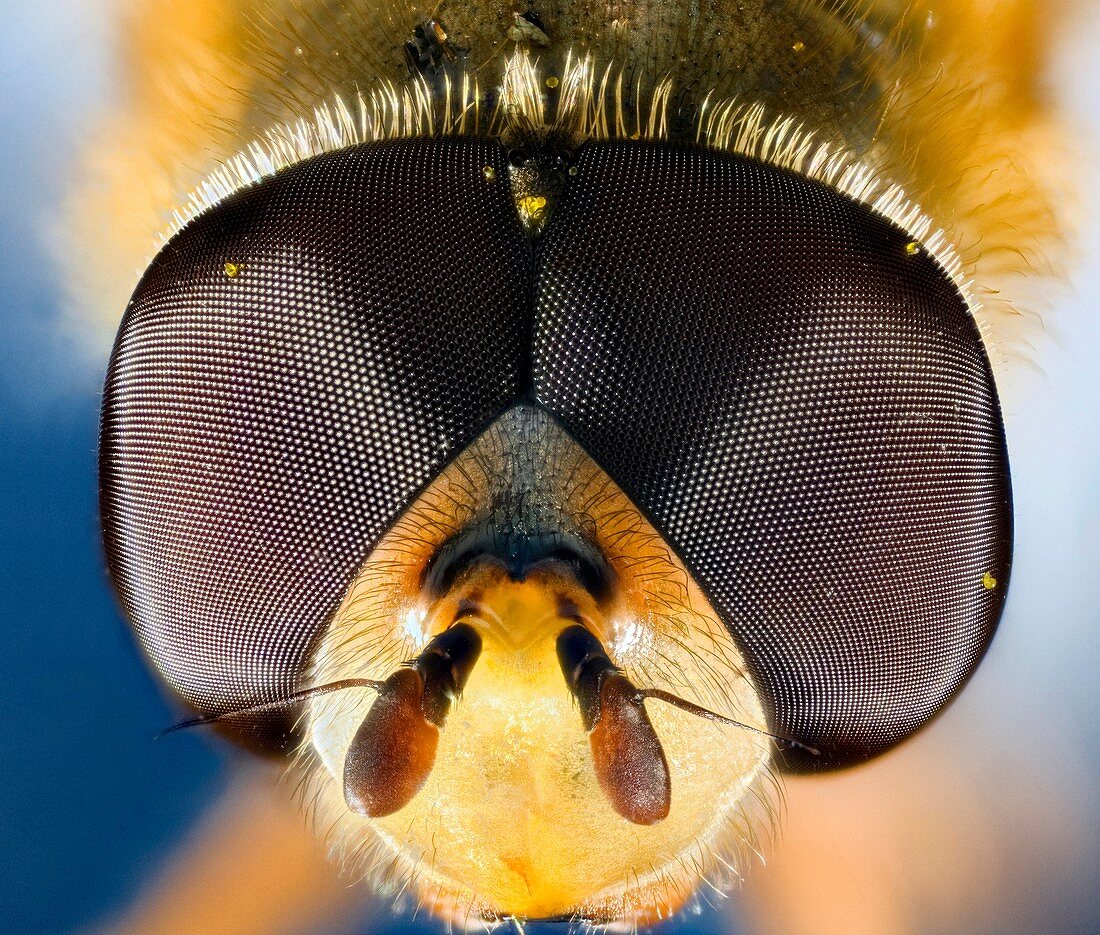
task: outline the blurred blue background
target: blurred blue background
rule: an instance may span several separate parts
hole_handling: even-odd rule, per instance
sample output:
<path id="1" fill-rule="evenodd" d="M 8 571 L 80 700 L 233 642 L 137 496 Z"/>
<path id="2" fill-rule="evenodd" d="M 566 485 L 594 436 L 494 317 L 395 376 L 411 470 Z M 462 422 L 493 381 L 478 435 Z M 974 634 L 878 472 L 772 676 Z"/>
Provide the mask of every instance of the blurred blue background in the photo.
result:
<path id="1" fill-rule="evenodd" d="M 183 735 L 154 744 L 153 735 L 176 717 L 148 676 L 106 588 L 97 540 L 95 466 L 99 388 L 111 336 L 66 327 L 61 310 L 62 279 L 52 251 L 58 206 L 81 134 L 110 99 L 113 40 L 104 5 L 10 0 L 0 5 L 0 125 L 6 130 L 0 188 L 0 564 L 0 701 L 4 715 L 5 759 L 0 774 L 0 931 L 66 932 L 88 927 L 130 901 L 199 816 L 229 784 L 230 754 L 200 737 Z M 993 868 L 958 862 L 969 897 L 915 930 L 1100 932 L 1100 815 L 1098 550 L 1100 539 L 1100 235 L 1093 233 L 1070 283 L 1046 315 L 1048 331 L 1036 338 L 1035 368 L 1017 366 L 1003 389 L 1016 486 L 1018 547 L 1008 611 L 992 651 L 967 692 L 938 724 L 886 764 L 830 780 L 838 801 L 873 794 L 876 784 L 940 814 L 974 814 L 970 799 L 995 803 L 994 816 L 967 831 L 967 843 L 987 825 L 1003 863 Z M 1092 63 L 1100 26 L 1095 15 L 1067 38 L 1051 79 L 1096 154 L 1100 82 Z M 758 869 L 733 907 L 687 916 L 666 932 L 767 931 L 782 899 L 800 900 L 796 870 L 781 875 L 783 893 Z M 908 861 L 950 861 L 951 829 L 927 837 L 901 828 Z M 858 813 L 831 831 L 837 861 L 859 861 Z M 812 794 L 796 782 L 790 790 L 790 823 L 811 810 Z M 436 931 L 429 923 L 397 923 L 380 914 L 369 931 Z M 1099 188 L 1088 180 L 1085 214 L 1100 217 Z"/>
<path id="2" fill-rule="evenodd" d="M 0 344 L 4 363 L 0 369 L 0 560 L 3 576 L 0 636 L 0 689 L 7 754 L 0 775 L 0 864 L 3 868 L 0 929 L 10 932 L 62 932 L 78 927 L 136 891 L 142 876 L 225 782 L 226 766 L 215 751 L 198 742 L 152 745 L 154 733 L 173 718 L 141 664 L 104 583 L 97 533 L 95 471 L 98 395 L 104 348 L 79 348 L 60 325 L 61 278 L 47 245 L 84 117 L 108 92 L 106 68 L 111 48 L 107 25 L 91 5 L 53 6 L 5 4 L 0 33 L 0 123 L 5 129 L 3 171 L 0 175 Z"/>

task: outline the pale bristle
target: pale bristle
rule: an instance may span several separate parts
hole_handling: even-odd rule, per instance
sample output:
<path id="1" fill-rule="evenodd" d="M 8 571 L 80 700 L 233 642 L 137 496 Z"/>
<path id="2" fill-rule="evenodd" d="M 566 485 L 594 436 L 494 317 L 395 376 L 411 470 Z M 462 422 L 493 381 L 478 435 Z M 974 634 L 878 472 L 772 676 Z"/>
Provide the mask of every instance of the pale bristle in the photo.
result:
<path id="1" fill-rule="evenodd" d="M 437 103 L 425 81 L 416 79 L 401 87 L 381 81 L 369 95 L 358 94 L 350 107 L 339 95 L 315 108 L 312 114 L 294 122 L 275 126 L 209 175 L 189 194 L 183 207 L 175 213 L 173 233 L 210 208 L 238 191 L 305 160 L 352 146 L 386 139 L 417 136 L 462 134 L 477 126 L 480 92 L 475 78 L 464 76 L 457 89 L 447 79 L 443 101 Z"/>
<path id="2" fill-rule="evenodd" d="M 819 182 L 866 206 L 904 231 L 936 260 L 964 297 L 972 313 L 979 319 L 981 307 L 963 261 L 946 231 L 936 226 L 931 217 L 898 185 L 888 181 L 885 174 L 833 143 L 818 140 L 814 132 L 803 127 L 790 116 L 769 116 L 762 104 L 728 100 L 713 105 L 709 100 L 704 103 L 696 123 L 696 141 L 710 148 L 746 156 Z"/>
<path id="3" fill-rule="evenodd" d="M 389 139 L 421 136 L 502 135 L 510 129 L 549 129 L 565 131 L 578 139 L 667 139 L 668 109 L 673 82 L 665 78 L 646 93 L 639 78 L 632 90 L 633 108 L 624 103 L 623 76 L 608 66 L 598 76 L 591 56 L 568 57 L 561 77 L 544 75 L 535 59 L 521 49 L 507 63 L 492 112 L 482 110 L 483 94 L 476 77 L 463 73 L 458 81 L 446 76 L 442 94 L 437 97 L 424 79 L 415 79 L 401 86 L 385 81 L 378 82 L 370 94 L 359 93 L 350 105 L 339 94 L 316 108 L 309 116 L 274 126 L 208 175 L 188 194 L 182 207 L 174 212 L 170 230 L 161 238 L 163 243 L 198 216 L 237 192 L 300 162 L 348 147 Z M 547 106 L 547 78 L 552 78 L 560 90 L 552 109 Z"/>
<path id="4" fill-rule="evenodd" d="M 669 138 L 669 109 L 674 87 L 668 77 L 646 87 L 638 76 L 629 95 L 624 97 L 623 74 L 608 65 L 598 73 L 591 56 L 567 55 L 562 76 L 544 74 L 537 60 L 520 48 L 506 64 L 494 111 L 483 118 L 481 90 L 475 78 L 464 74 L 458 85 L 447 75 L 440 100 L 422 78 L 401 86 L 381 81 L 369 95 L 358 94 L 351 107 L 339 96 L 315 108 L 310 117 L 274 127 L 204 179 L 189 195 L 183 208 L 176 212 L 167 239 L 196 217 L 235 193 L 301 161 L 348 147 L 388 139 L 417 136 L 502 135 L 513 129 L 563 131 L 578 141 L 603 139 L 662 140 Z M 954 282 L 980 325 L 983 318 L 972 280 L 951 238 L 896 184 L 876 168 L 831 141 L 822 141 L 793 117 L 769 114 L 763 104 L 732 99 L 715 102 L 707 97 L 692 116 L 695 142 L 712 149 L 745 156 L 811 178 L 861 203 L 898 226 L 935 259 Z M 560 90 L 552 107 L 548 103 L 550 85 Z"/>

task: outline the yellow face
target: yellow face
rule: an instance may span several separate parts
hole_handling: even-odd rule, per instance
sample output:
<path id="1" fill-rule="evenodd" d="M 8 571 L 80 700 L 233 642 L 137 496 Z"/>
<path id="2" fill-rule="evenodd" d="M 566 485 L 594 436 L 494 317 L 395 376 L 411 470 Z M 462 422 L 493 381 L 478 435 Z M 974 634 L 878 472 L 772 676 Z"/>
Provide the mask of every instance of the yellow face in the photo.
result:
<path id="1" fill-rule="evenodd" d="M 550 420 L 532 415 L 491 428 L 429 487 L 370 556 L 317 650 L 312 683 L 325 684 L 348 678 L 384 679 L 457 621 L 476 628 L 483 646 L 467 683 L 440 732 L 434 766 L 412 801 L 389 816 L 368 819 L 352 812 L 345 801 L 345 762 L 354 736 L 375 700 L 373 691 L 347 691 L 311 701 L 305 758 L 310 778 L 306 798 L 316 801 L 319 824 L 331 828 L 335 845 L 359 871 L 387 875 L 399 887 L 408 879 L 437 912 L 450 918 L 573 916 L 650 922 L 672 913 L 691 895 L 702 873 L 724 878 L 736 871 L 753 822 L 766 821 L 769 741 L 757 733 L 704 719 L 653 699 L 645 705 L 668 764 L 672 793 L 667 817 L 648 825 L 629 820 L 617 811 L 597 777 L 592 740 L 557 655 L 557 637 L 579 619 L 637 688 L 662 688 L 719 713 L 764 729 L 764 711 L 736 646 L 682 566 L 620 490 Z M 536 461 L 555 470 L 536 479 L 531 489 L 589 530 L 609 565 L 610 591 L 598 600 L 560 560 L 544 560 L 518 581 L 493 560 L 467 567 L 441 595 L 425 594 L 424 579 L 430 559 L 451 533 L 475 521 L 507 473 L 501 441 L 519 421 L 527 438 L 538 436 L 542 454 Z"/>

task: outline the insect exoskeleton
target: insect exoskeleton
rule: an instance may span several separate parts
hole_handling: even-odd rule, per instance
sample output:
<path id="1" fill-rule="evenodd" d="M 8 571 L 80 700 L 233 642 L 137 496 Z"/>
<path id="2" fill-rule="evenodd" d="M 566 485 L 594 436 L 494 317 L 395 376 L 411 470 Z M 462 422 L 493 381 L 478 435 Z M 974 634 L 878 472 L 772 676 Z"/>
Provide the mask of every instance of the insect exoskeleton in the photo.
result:
<path id="1" fill-rule="evenodd" d="M 121 326 L 106 384 L 102 441 L 102 513 L 108 559 L 126 611 L 154 665 L 185 702 L 241 742 L 294 755 L 313 820 L 343 865 L 457 920 L 562 917 L 649 922 L 675 911 L 701 883 L 733 880 L 772 815 L 776 772 L 840 768 L 884 752 L 932 719 L 967 680 L 992 637 L 1005 595 L 1011 550 L 1010 486 L 1001 418 L 968 260 L 889 175 L 889 109 L 913 37 L 816 4 L 764 4 L 724 42 L 713 28 L 692 59 L 693 15 L 662 21 L 655 3 L 596 28 L 571 5 L 555 19 L 530 11 L 495 21 L 460 3 L 408 22 L 407 35 L 362 23 L 364 57 L 316 62 L 312 26 L 266 37 L 298 87 L 345 82 L 307 117 L 269 130 L 205 180 L 137 287 Z M 248 71 L 254 101 L 273 106 L 272 78 Z"/>

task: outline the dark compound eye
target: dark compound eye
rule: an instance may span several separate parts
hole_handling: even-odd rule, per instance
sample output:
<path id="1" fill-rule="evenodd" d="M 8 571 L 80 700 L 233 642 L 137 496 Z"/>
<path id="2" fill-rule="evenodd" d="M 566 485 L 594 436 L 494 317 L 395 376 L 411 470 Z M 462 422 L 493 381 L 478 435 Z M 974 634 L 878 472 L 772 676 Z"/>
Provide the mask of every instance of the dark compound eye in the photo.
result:
<path id="1" fill-rule="evenodd" d="M 203 714 L 281 697 L 298 688 L 310 648 L 372 546 L 422 487 L 522 390 L 530 320 L 530 251 L 505 184 L 486 181 L 486 165 L 502 178 L 507 160 L 496 144 L 456 140 L 387 143 L 348 150 L 303 163 L 215 208 L 182 231 L 157 257 L 137 288 L 122 325 L 107 379 L 101 442 L 102 519 L 112 575 L 145 649 L 173 687 Z M 261 743 L 284 743 L 291 716 L 270 717 L 250 730 Z"/>
<path id="2" fill-rule="evenodd" d="M 690 569 L 755 669 L 778 732 L 823 750 L 820 759 L 784 754 L 789 767 L 839 765 L 870 756 L 898 742 L 934 715 L 968 678 L 989 643 L 1001 611 L 1011 551 L 1010 485 L 1000 411 L 983 342 L 961 295 L 936 262 L 893 225 L 825 187 L 754 161 L 659 145 L 604 143 L 585 147 L 570 189 L 541 242 L 536 274 L 535 395 L 641 508 Z"/>
<path id="3" fill-rule="evenodd" d="M 423 488 L 494 418 L 522 401 L 543 407 L 628 494 L 685 563 L 753 667 L 776 731 L 822 751 L 813 761 L 785 754 L 789 767 L 843 765 L 887 749 L 934 716 L 972 673 L 995 629 L 1007 582 L 1012 528 L 1008 468 L 996 394 L 980 335 L 955 284 L 906 232 L 826 187 L 751 159 L 668 144 L 606 141 L 582 146 L 539 239 L 525 235 L 508 190 L 508 154 L 494 141 L 417 139 L 360 146 L 303 163 L 209 211 L 172 240 L 143 277 L 124 320 L 107 380 L 102 439 L 102 509 L 110 569 L 144 646 L 172 686 L 203 713 L 283 696 L 299 687 L 310 650 L 370 549 Z M 278 744 L 288 736 L 288 719 L 254 725 L 254 739 Z"/>

